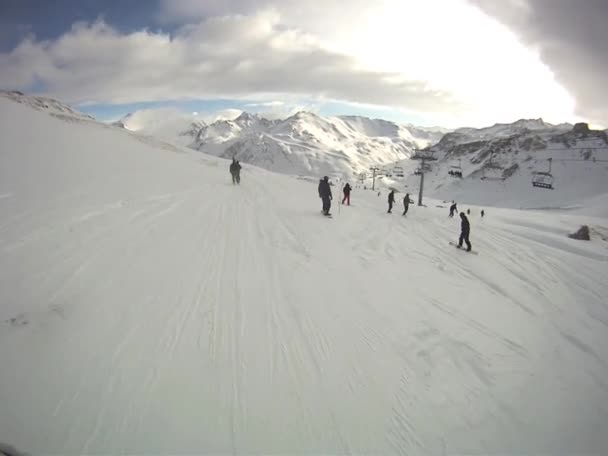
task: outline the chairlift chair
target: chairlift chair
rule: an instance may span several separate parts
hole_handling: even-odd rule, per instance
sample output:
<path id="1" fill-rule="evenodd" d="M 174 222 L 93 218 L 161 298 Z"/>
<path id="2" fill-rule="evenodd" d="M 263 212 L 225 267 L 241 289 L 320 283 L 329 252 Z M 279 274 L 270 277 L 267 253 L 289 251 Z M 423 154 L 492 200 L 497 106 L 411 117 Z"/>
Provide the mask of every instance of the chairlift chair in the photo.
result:
<path id="1" fill-rule="evenodd" d="M 448 172 L 449 175 L 453 177 L 462 178 L 461 160 L 459 160 L 459 164 L 450 166 L 450 168 Z"/>
<path id="2" fill-rule="evenodd" d="M 532 183 L 533 187 L 541 188 L 546 189 L 553 189 L 554 178 L 551 173 L 545 172 L 535 172 L 533 174 Z"/>
<path id="3" fill-rule="evenodd" d="M 554 177 L 551 173 L 552 158 L 548 158 L 549 166 L 548 171 L 544 172 L 545 171 L 537 171 L 533 172 L 532 183 L 533 187 L 545 189 L 554 189 L 553 185 L 554 181 Z"/>

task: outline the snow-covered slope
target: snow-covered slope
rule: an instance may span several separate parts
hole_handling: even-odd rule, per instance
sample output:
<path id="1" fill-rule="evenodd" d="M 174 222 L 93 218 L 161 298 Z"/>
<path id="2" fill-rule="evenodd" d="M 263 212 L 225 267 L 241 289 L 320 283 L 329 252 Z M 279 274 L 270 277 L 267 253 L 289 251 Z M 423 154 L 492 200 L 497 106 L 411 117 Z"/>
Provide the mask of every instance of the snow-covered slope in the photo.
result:
<path id="1" fill-rule="evenodd" d="M 229 183 L 227 161 L 178 148 L 92 122 L 66 122 L 5 99 L 0 99 L 0 314 L 0 441 L 29 454 L 312 454 L 605 454 L 608 449 L 608 323 L 607 242 L 607 219 L 544 212 L 489 209 L 483 221 L 473 207 L 471 240 L 479 255 L 465 254 L 447 244 L 457 236 L 459 225 L 431 200 L 427 208 L 412 207 L 407 217 L 385 214 L 385 197 L 354 188 L 352 207 L 333 208 L 334 219 L 322 218 L 315 184 L 245 165 L 240 188 Z M 587 243 L 566 237 L 582 223 L 591 225 L 593 240 Z"/>
<path id="2" fill-rule="evenodd" d="M 51 98 L 35 96 L 30 96 L 18 91 L 12 91 L 0 90 L 0 98 L 7 99 L 17 103 L 26 105 L 37 110 L 45 112 L 53 116 L 64 120 L 73 121 L 94 121 L 93 117 L 80 112 L 65 104 Z"/>
<path id="3" fill-rule="evenodd" d="M 445 135 L 441 141 L 429 149 L 437 160 L 430 163 L 430 172 L 426 175 L 425 186 L 427 194 L 441 199 L 462 201 L 474 204 L 521 208 L 566 208 L 588 212 L 592 199 L 596 208 L 606 207 L 604 202 L 608 202 L 608 137 L 604 131 L 587 130 L 584 125 L 570 126 L 565 124 L 557 126 L 543 124 L 539 121 L 519 121 L 514 124 L 477 130 L 458 131 Z M 406 168 L 409 176 L 403 183 L 394 183 L 399 188 L 418 188 L 419 177 L 412 174 L 420 165 L 420 161 L 408 160 L 399 164 Z M 550 172 L 553 178 L 553 189 L 544 189 L 531 186 L 537 174 Z M 460 170 L 463 178 L 450 175 L 450 171 Z M 608 209 L 603 211 L 608 216 Z"/>

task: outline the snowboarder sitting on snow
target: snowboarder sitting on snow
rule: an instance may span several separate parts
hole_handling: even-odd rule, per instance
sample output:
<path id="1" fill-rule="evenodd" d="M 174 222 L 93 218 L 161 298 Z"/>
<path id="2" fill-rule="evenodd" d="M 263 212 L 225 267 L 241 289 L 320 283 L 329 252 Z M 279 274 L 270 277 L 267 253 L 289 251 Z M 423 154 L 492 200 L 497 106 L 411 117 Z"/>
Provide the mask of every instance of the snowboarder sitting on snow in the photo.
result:
<path id="1" fill-rule="evenodd" d="M 414 202 L 410 200 L 409 192 L 408 194 L 407 192 L 403 200 L 404 210 L 403 215 L 405 216 L 407 213 L 409 208 L 409 204 Z"/>
<path id="2" fill-rule="evenodd" d="M 344 196 L 342 202 L 343 205 L 346 201 L 348 206 L 350 206 L 350 194 L 352 189 L 348 182 L 346 184 L 343 189 L 343 192 Z"/>
<path id="3" fill-rule="evenodd" d="M 471 244 L 469 240 L 470 229 L 470 225 L 469 221 L 464 212 L 460 212 L 461 224 L 461 232 L 459 240 L 458 248 L 462 248 L 463 240 L 467 246 L 467 251 L 471 251 Z"/>
<path id="4" fill-rule="evenodd" d="M 239 162 L 234 157 L 233 160 L 230 166 L 230 171 L 232 178 L 232 180 L 233 184 L 238 183 L 236 184 L 240 184 L 240 172 L 241 166 Z"/>
<path id="5" fill-rule="evenodd" d="M 391 191 L 388 195 L 388 205 L 389 205 L 387 213 L 392 213 L 392 209 L 395 199 L 395 195 L 394 197 L 395 192 L 396 191 L 392 190 Z"/>
<path id="6" fill-rule="evenodd" d="M 457 213 L 458 212 L 457 205 L 453 200 L 453 204 L 450 206 L 450 210 L 449 217 L 453 217 L 455 213 Z"/>
<path id="7" fill-rule="evenodd" d="M 333 198 L 329 182 L 328 176 L 326 176 L 320 181 L 318 189 L 319 196 L 322 200 L 323 204 L 323 213 L 326 217 L 330 215 L 329 211 L 331 207 L 331 201 Z"/>

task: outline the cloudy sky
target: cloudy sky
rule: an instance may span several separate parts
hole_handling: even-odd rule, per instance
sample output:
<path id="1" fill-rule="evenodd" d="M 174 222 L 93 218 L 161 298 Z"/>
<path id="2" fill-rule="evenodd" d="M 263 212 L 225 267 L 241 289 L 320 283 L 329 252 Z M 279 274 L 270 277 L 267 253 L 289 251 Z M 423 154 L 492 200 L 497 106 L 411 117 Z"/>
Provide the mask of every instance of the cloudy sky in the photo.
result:
<path id="1" fill-rule="evenodd" d="M 424 125 L 475 126 L 539 117 L 552 122 L 584 120 L 596 125 L 608 126 L 608 93 L 603 84 L 608 66 L 608 0 L 327 0 L 0 0 L 0 88 L 50 95 L 70 103 L 105 120 L 116 118 L 136 109 L 163 107 L 203 113 L 240 109 L 282 116 L 304 108 L 327 115 L 359 114 Z"/>

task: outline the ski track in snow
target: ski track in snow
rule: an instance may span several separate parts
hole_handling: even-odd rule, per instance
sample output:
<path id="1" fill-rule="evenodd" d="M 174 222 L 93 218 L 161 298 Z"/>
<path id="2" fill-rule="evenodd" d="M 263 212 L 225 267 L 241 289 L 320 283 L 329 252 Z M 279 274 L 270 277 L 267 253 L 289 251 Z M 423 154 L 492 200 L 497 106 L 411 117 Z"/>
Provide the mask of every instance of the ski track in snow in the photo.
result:
<path id="1" fill-rule="evenodd" d="M 386 197 L 355 189 L 352 207 L 338 207 L 337 188 L 330 221 L 320 217 L 315 184 L 244 167 L 241 186 L 226 185 L 229 178 L 224 161 L 164 153 L 148 160 L 158 160 L 158 174 L 144 174 L 137 191 L 128 192 L 130 174 L 115 183 L 127 186 L 99 197 L 105 186 L 48 192 L 42 205 L 3 209 L 0 229 L 0 440 L 30 453 L 263 453 L 398 454 L 602 452 L 608 448 L 608 436 L 602 430 L 608 419 L 608 286 L 605 281 L 606 243 L 598 240 L 586 244 L 568 239 L 558 223 L 565 216 L 512 211 L 482 220 L 472 216 L 471 242 L 480 255 L 464 255 L 447 245 L 458 237 L 459 220 L 448 218 L 446 209 L 412 207 L 404 218 L 397 203 L 392 214 L 386 214 Z M 161 173 L 174 173 L 178 178 L 157 183 Z"/>

